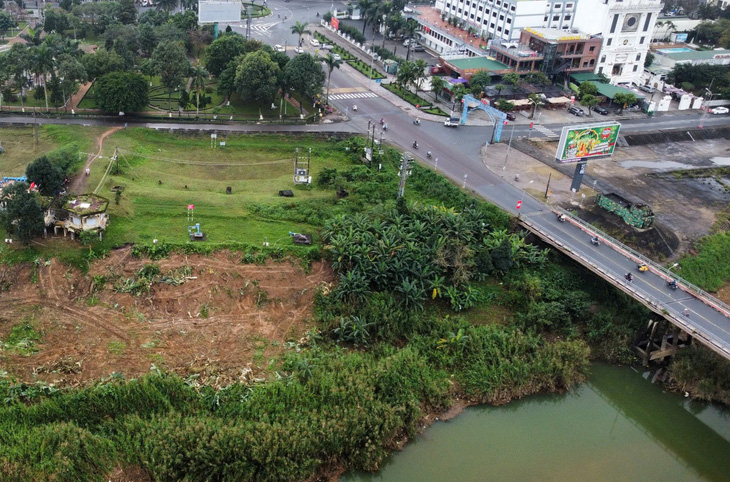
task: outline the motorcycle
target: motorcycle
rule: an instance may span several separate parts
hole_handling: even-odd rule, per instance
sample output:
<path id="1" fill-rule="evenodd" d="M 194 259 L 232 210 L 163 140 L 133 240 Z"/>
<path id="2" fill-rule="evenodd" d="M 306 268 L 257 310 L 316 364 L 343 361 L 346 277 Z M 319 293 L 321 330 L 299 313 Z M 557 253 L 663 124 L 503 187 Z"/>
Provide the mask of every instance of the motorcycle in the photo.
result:
<path id="1" fill-rule="evenodd" d="M 667 281 L 667 285 L 670 289 L 675 290 L 679 287 L 678 286 L 675 279 L 671 281 Z"/>
<path id="2" fill-rule="evenodd" d="M 625 276 L 625 278 L 628 282 L 632 282 L 633 280 L 633 275 L 631 273 L 627 273 Z"/>
<path id="3" fill-rule="evenodd" d="M 388 129 L 388 124 L 386 123 L 384 124 L 383 125 L 382 130 L 385 131 L 389 130 Z"/>
<path id="4" fill-rule="evenodd" d="M 414 121 L 413 119 L 413 124 L 416 125 L 420 125 L 420 119 L 415 119 Z"/>
<path id="5" fill-rule="evenodd" d="M 380 119 L 380 124 L 383 125 L 384 125 L 385 122 L 383 118 Z"/>
<path id="6" fill-rule="evenodd" d="M 636 266 L 639 272 L 647 272 L 649 269 L 648 265 L 644 264 L 640 264 Z"/>
<path id="7" fill-rule="evenodd" d="M 566 218 L 564 214 L 560 213 L 558 213 L 557 216 L 557 220 L 562 223 L 566 221 Z"/>
<path id="8" fill-rule="evenodd" d="M 413 144 L 412 145 L 412 146 L 414 149 L 418 149 L 418 144 L 415 140 Z"/>
<path id="9" fill-rule="evenodd" d="M 353 105 L 353 111 L 357 111 L 358 110 L 357 105 Z"/>
<path id="10" fill-rule="evenodd" d="M 591 238 L 591 243 L 596 246 L 598 246 L 600 245 L 599 238 L 597 237 L 593 237 L 595 238 Z"/>
<path id="11" fill-rule="evenodd" d="M 431 151 L 428 151 L 427 154 L 426 153 L 428 159 L 431 159 L 432 155 Z"/>

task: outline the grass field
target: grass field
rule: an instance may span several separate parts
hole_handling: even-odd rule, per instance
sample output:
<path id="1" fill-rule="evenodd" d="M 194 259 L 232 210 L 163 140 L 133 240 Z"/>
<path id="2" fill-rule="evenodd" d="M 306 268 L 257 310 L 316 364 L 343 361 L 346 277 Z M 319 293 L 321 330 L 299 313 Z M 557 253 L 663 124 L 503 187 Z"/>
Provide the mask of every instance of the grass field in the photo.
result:
<path id="1" fill-rule="evenodd" d="M 81 152 L 89 152 L 94 138 L 104 129 L 100 128 L 85 128 L 81 130 L 76 126 L 61 126 L 50 125 L 38 127 L 38 144 L 34 143 L 33 127 L 5 127 L 0 130 L 0 138 L 4 151 L 0 158 L 0 176 L 17 176 L 24 175 L 26 167 L 29 163 L 47 152 L 72 144 L 76 144 Z"/>
<path id="2" fill-rule="evenodd" d="M 295 150 L 299 146 L 301 154 L 312 148 L 312 177 L 325 167 L 342 167 L 348 162 L 334 144 L 305 137 L 261 136 L 238 135 L 226 137 L 226 148 L 212 149 L 210 136 L 174 135 L 145 129 L 128 129 L 112 135 L 105 144 L 104 159 L 94 164 L 88 186 L 89 192 L 99 185 L 114 147 L 119 147 L 119 174 L 112 173 L 102 182 L 99 194 L 114 200 L 113 186 L 124 186 L 124 192 L 118 205 L 112 200 L 109 211 L 113 219 L 103 243 L 110 247 L 129 242 L 148 242 L 155 238 L 170 242 L 184 242 L 188 240 L 187 227 L 199 221 L 210 243 L 244 242 L 261 245 L 266 237 L 271 244 L 290 245 L 289 231 L 315 233 L 317 227 L 303 222 L 292 222 L 279 219 L 268 219 L 252 212 L 258 205 L 285 206 L 292 207 L 297 204 L 332 200 L 332 193 L 314 189 L 294 189 L 293 167 Z M 278 190 L 293 189 L 295 199 L 279 197 Z M 187 204 L 194 204 L 194 221 L 187 221 Z M 226 187 L 232 187 L 232 194 L 226 194 Z"/>

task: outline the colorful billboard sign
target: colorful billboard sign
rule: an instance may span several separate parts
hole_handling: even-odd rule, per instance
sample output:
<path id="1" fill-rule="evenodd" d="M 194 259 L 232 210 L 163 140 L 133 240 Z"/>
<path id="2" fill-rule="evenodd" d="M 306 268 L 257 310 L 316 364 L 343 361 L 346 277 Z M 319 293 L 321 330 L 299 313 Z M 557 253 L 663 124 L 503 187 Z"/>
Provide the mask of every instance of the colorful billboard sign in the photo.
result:
<path id="1" fill-rule="evenodd" d="M 562 133 L 556 154 L 556 160 L 560 163 L 569 163 L 586 161 L 595 158 L 608 157 L 612 155 L 619 135 L 620 123 L 614 122 L 563 127 Z"/>
<path id="2" fill-rule="evenodd" d="M 339 19 L 333 16 L 331 19 L 330 24 L 335 30 L 338 30 L 339 28 Z"/>

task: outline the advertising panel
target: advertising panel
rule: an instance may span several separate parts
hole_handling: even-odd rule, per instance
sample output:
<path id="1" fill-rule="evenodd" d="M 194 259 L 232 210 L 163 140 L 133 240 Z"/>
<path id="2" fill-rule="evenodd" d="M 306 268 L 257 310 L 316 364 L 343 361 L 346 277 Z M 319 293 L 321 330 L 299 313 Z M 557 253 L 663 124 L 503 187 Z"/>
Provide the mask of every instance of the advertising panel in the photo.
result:
<path id="1" fill-rule="evenodd" d="M 241 5 L 240 1 L 233 1 L 217 0 L 213 1 L 207 0 L 199 0 L 198 9 L 199 24 L 241 22 Z"/>
<path id="2" fill-rule="evenodd" d="M 339 19 L 332 17 L 330 23 L 331 26 L 336 30 L 340 29 L 339 28 Z"/>
<path id="3" fill-rule="evenodd" d="M 595 158 L 608 157 L 612 155 L 619 135 L 620 123 L 614 122 L 602 123 L 577 126 L 567 126 L 563 128 L 556 155 L 556 160 L 560 163 L 569 163 L 586 161 Z"/>

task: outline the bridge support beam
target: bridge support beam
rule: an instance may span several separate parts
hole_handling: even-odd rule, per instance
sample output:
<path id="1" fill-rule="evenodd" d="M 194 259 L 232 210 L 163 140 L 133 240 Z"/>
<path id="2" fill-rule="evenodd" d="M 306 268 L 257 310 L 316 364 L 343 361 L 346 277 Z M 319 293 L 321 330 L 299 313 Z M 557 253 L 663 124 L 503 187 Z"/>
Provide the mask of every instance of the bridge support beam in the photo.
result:
<path id="1" fill-rule="evenodd" d="M 679 348 L 687 346 L 691 341 L 691 336 L 684 332 L 679 328 L 673 325 L 666 319 L 659 320 L 650 320 L 646 326 L 638 334 L 632 346 L 634 351 L 642 360 L 643 365 L 647 366 L 653 361 L 663 362 L 668 357 L 672 356 L 678 352 Z"/>

